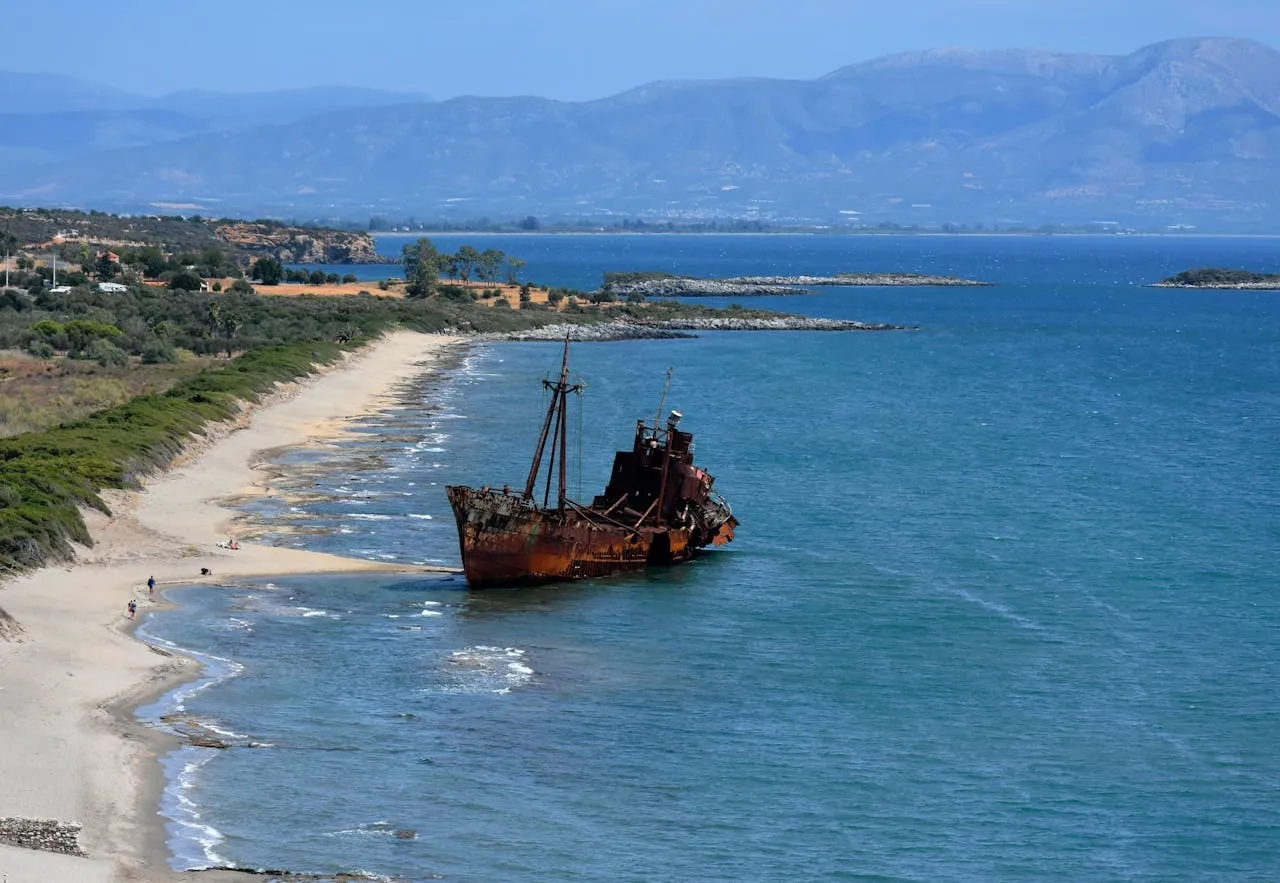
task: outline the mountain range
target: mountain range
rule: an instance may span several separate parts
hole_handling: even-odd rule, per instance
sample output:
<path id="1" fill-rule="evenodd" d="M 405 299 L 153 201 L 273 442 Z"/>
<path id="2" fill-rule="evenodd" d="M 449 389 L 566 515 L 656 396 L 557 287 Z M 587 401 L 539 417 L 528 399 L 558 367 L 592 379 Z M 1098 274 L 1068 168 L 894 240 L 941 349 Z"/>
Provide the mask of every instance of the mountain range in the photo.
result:
<path id="1" fill-rule="evenodd" d="M 135 211 L 152 206 L 188 206 L 208 213 L 357 218 L 373 214 L 429 218 L 518 217 L 693 219 L 756 218 L 774 222 L 854 225 L 1110 223 L 1148 228 L 1184 225 L 1227 230 L 1270 230 L 1280 221 L 1280 53 L 1255 41 L 1198 37 L 1159 43 L 1122 57 L 1029 50 L 981 51 L 946 49 L 900 54 L 846 67 L 814 80 L 745 79 L 654 83 L 597 101 L 563 102 L 533 97 L 428 99 L 396 93 L 330 89 L 239 95 L 188 92 L 149 101 L 63 78 L 0 77 L 0 203 L 77 205 Z"/>

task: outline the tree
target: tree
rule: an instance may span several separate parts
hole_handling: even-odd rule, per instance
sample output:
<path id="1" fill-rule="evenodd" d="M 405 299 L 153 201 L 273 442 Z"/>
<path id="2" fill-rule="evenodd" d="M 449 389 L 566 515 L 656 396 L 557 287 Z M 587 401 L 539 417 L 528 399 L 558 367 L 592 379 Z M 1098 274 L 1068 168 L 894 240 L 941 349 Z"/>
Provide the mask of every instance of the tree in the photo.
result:
<path id="1" fill-rule="evenodd" d="M 226 259 L 222 250 L 215 246 L 209 246 L 202 250 L 200 262 L 205 275 L 212 277 L 225 275 Z"/>
<path id="2" fill-rule="evenodd" d="M 512 256 L 507 258 L 507 281 L 511 284 L 518 284 L 520 272 L 526 265 L 526 261 L 517 257 Z"/>
<path id="3" fill-rule="evenodd" d="M 121 267 L 115 261 L 111 260 L 110 253 L 104 252 L 98 258 L 95 265 L 95 272 L 100 280 L 110 280 L 119 274 Z"/>
<path id="4" fill-rule="evenodd" d="M 221 299 L 210 301 L 207 311 L 210 337 L 216 339 L 222 337 L 227 357 L 231 357 L 233 353 L 232 343 L 245 321 L 246 303 L 236 295 L 230 294 Z"/>
<path id="5" fill-rule="evenodd" d="M 438 280 L 438 263 L 439 251 L 430 239 L 422 237 L 417 242 L 403 246 L 401 260 L 404 267 L 408 295 L 414 297 L 425 297 L 432 293 Z"/>
<path id="6" fill-rule="evenodd" d="M 250 278 L 254 279 L 265 285 L 277 285 L 281 282 L 283 275 L 283 268 L 281 263 L 274 258 L 260 258 L 253 263 L 250 270 Z"/>
<path id="7" fill-rule="evenodd" d="M 172 290 L 184 290 L 194 292 L 202 290 L 203 282 L 200 277 L 189 271 L 182 271 L 173 278 L 168 284 L 168 288 Z"/>
<path id="8" fill-rule="evenodd" d="M 458 263 L 460 275 L 463 281 L 470 281 L 471 275 L 476 268 L 480 260 L 480 253 L 473 247 L 469 245 L 463 245 L 458 250 L 455 256 Z"/>
<path id="9" fill-rule="evenodd" d="M 482 281 L 492 284 L 496 282 L 506 256 L 502 251 L 494 249 L 487 249 L 477 257 L 478 273 Z"/>
<path id="10" fill-rule="evenodd" d="M 540 223 L 537 217 L 531 215 L 524 218 L 518 222 L 518 226 L 521 230 L 528 231 L 537 231 L 540 227 Z"/>
<path id="11" fill-rule="evenodd" d="M 349 273 L 342 276 L 341 281 L 344 284 L 350 284 L 358 282 L 358 278 L 355 274 Z"/>
<path id="12" fill-rule="evenodd" d="M 254 290 L 251 284 L 242 278 L 234 281 L 231 285 L 228 290 L 230 292 L 248 294 L 253 294 Z"/>

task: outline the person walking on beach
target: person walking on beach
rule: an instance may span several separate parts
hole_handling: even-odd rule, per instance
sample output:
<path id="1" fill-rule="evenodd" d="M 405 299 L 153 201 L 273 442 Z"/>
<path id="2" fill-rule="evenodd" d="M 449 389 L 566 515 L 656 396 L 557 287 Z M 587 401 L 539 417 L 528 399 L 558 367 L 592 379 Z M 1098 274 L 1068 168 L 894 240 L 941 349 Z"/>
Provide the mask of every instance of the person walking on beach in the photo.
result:
<path id="1" fill-rule="evenodd" d="M 153 596 L 156 583 L 154 576 L 150 576 L 147 582 L 147 585 L 149 590 L 149 594 Z"/>
<path id="2" fill-rule="evenodd" d="M 128 603 L 127 607 L 130 619 L 134 619 L 136 615 L 137 604 L 135 600 L 131 599 Z"/>

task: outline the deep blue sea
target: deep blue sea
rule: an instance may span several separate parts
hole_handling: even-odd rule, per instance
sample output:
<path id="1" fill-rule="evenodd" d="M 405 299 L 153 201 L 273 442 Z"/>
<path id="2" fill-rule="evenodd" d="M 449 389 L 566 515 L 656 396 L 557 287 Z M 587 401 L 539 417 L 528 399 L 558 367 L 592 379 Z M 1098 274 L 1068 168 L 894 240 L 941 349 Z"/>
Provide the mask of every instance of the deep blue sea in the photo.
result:
<path id="1" fill-rule="evenodd" d="M 1183 237 L 434 236 L 444 250 L 467 241 L 526 258 L 529 279 L 593 288 L 605 269 L 662 269 L 699 275 L 894 270 L 952 273 L 996 282 L 992 288 L 852 288 L 748 305 L 920 327 L 904 333 L 714 333 L 698 339 L 576 345 L 572 366 L 586 383 L 570 490 L 588 498 L 604 484 L 614 449 L 628 446 L 636 418 L 655 414 L 666 368 L 676 369 L 669 398 L 742 523 L 734 544 L 681 569 L 533 590 L 469 592 L 458 578 L 321 576 L 170 590 L 179 607 L 146 620 L 143 634 L 202 655 L 207 678 L 140 712 L 149 719 L 170 711 L 228 734 L 230 751 L 184 747 L 163 759 L 171 784 L 163 805 L 177 868 L 225 864 L 328 873 L 356 869 L 413 880 L 1147 880 L 1274 880 L 1280 858 L 1280 292 L 1154 290 L 1142 284 L 1191 266 L 1221 265 L 1280 272 L 1280 240 Z M 343 441 L 281 453 L 275 493 L 249 509 L 272 542 L 391 561 L 459 563 L 443 484 L 523 484 L 544 403 L 538 381 L 559 363 L 555 344 L 475 344 L 454 362 L 401 387 L 398 406 L 361 421 Z"/>

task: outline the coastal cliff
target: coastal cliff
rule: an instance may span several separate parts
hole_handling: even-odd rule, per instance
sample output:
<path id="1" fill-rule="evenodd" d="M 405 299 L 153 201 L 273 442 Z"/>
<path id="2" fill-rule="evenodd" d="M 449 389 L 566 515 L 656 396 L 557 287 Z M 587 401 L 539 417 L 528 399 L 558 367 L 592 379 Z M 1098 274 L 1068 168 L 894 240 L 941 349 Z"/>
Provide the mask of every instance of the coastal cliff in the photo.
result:
<path id="1" fill-rule="evenodd" d="M 232 223 L 219 226 L 215 232 L 218 237 L 238 250 L 258 256 L 272 257 L 284 263 L 345 264 L 390 263 L 389 259 L 377 253 L 373 237 L 367 233 L 260 223 Z"/>

